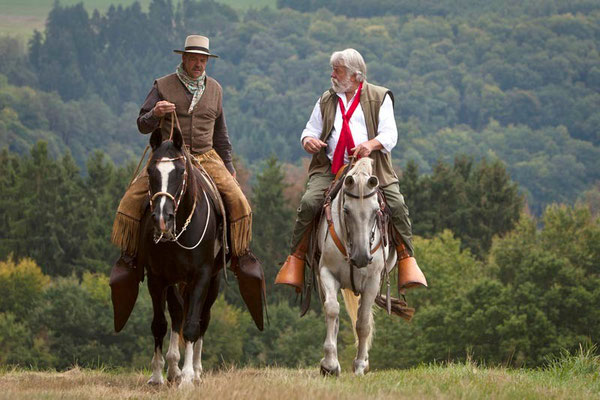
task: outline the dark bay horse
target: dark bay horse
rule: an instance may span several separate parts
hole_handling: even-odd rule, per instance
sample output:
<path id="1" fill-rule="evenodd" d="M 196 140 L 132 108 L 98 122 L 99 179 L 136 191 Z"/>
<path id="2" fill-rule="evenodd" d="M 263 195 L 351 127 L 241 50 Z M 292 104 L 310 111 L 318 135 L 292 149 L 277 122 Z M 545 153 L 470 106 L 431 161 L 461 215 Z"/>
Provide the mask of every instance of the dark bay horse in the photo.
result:
<path id="1" fill-rule="evenodd" d="M 176 128 L 170 140 L 162 141 L 160 130 L 155 131 L 151 137 L 150 142 L 153 152 L 148 165 L 150 207 L 142 219 L 139 252 L 139 265 L 146 267 L 149 289 L 153 306 L 153 319 L 151 327 L 154 338 L 154 354 L 152 360 L 152 374 L 149 384 L 164 384 L 162 373 L 165 362 L 162 355 L 162 344 L 167 331 L 167 321 L 165 317 L 165 306 L 167 306 L 171 319 L 171 331 L 169 347 L 166 356 L 168 365 L 167 380 L 187 385 L 199 379 L 202 371 L 201 356 L 203 338 L 210 320 L 210 310 L 218 295 L 219 283 L 218 264 L 215 259 L 222 245 L 216 204 L 203 188 L 203 177 L 184 146 L 181 132 Z M 185 345 L 185 356 L 183 370 L 179 368 L 179 346 L 181 336 Z"/>

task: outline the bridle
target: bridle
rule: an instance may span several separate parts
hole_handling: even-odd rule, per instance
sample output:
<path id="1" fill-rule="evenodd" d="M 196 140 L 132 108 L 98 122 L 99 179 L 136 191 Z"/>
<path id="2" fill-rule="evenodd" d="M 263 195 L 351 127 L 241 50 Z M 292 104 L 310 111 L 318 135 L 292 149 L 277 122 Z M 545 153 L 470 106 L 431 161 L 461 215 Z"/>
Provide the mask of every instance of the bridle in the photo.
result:
<path id="1" fill-rule="evenodd" d="M 328 232 L 335 244 L 337 248 L 344 257 L 350 267 L 350 277 L 353 293 L 358 296 L 354 280 L 354 268 L 350 261 L 349 256 L 351 250 L 347 239 L 349 235 L 348 227 L 345 221 L 343 210 L 345 202 L 346 196 L 356 199 L 363 199 L 378 195 L 379 208 L 376 213 L 375 223 L 371 229 L 370 242 L 371 247 L 374 241 L 376 228 L 380 229 L 380 241 L 375 247 L 371 249 L 370 254 L 376 253 L 382 245 L 387 247 L 387 236 L 385 230 L 385 216 L 383 212 L 385 206 L 385 202 L 378 188 L 376 188 L 371 192 L 365 195 L 360 196 L 350 192 L 343 188 L 341 191 L 341 197 L 338 203 L 338 217 L 343 228 L 346 240 L 342 241 L 336 233 L 331 211 L 331 203 L 332 199 L 328 196 L 324 205 L 326 218 L 328 225 Z M 345 176 L 340 178 L 345 180 Z"/>
<path id="2" fill-rule="evenodd" d="M 191 211 L 186 220 L 180 232 L 177 234 L 177 211 L 182 200 L 187 190 L 188 184 L 188 159 L 184 153 L 180 156 L 171 158 L 163 158 L 155 160 L 154 163 L 167 162 L 171 162 L 183 160 L 184 164 L 184 168 L 183 181 L 174 196 L 167 191 L 160 191 L 152 194 L 150 189 L 147 191 L 150 198 L 150 209 L 152 214 L 154 211 L 154 202 L 157 198 L 166 197 L 174 202 L 174 220 L 173 233 L 174 237 L 169 239 L 164 237 L 163 232 L 159 237 L 155 237 L 154 241 L 156 244 L 160 242 L 171 241 L 176 243 L 181 247 L 188 250 L 193 250 L 201 243 L 206 233 L 210 219 L 210 204 L 205 190 L 203 192 L 207 206 L 207 214 L 206 221 L 203 232 L 197 243 L 193 246 L 189 247 L 182 245 L 179 241 L 180 236 L 186 231 L 193 218 L 197 203 L 197 198 L 194 196 L 194 202 Z M 177 116 L 175 112 L 172 112 L 180 133 L 181 130 Z M 171 121 L 170 139 L 172 142 L 174 125 Z M 163 121 L 161 119 L 161 128 Z"/>
<path id="3" fill-rule="evenodd" d="M 178 208 L 182 198 L 186 191 L 187 179 L 188 172 L 187 171 L 187 159 L 184 154 L 180 156 L 172 158 L 163 158 L 155 161 L 155 163 L 168 162 L 172 162 L 183 159 L 185 168 L 182 183 L 174 195 L 170 193 L 165 191 L 161 191 L 157 192 L 152 195 L 150 189 L 148 191 L 150 198 L 150 203 L 151 211 L 154 212 L 153 204 L 156 199 L 162 196 L 164 196 L 170 199 L 174 202 L 174 214 L 176 214 Z M 179 196 L 177 196 L 179 192 Z"/>

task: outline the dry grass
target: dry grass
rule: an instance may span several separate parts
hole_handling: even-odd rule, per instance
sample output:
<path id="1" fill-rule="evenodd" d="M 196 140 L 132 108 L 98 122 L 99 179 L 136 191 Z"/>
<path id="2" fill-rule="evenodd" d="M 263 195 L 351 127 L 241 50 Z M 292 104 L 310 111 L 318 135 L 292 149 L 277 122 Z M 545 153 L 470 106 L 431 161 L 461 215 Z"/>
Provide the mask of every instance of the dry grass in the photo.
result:
<path id="1" fill-rule="evenodd" d="M 250 368 L 219 371 L 205 374 L 202 383 L 190 390 L 180 390 L 174 387 L 164 386 L 159 388 L 146 385 L 149 372 L 125 372 L 90 370 L 76 368 L 62 373 L 9 370 L 0 371 L 0 398 L 7 399 L 192 399 L 201 395 L 206 398 L 283 399 L 287 400 L 312 398 L 323 399 L 362 399 L 366 398 L 389 399 L 409 398 L 426 399 L 434 398 L 443 399 L 578 399 L 600 398 L 600 383 L 596 374 L 557 379 L 551 373 L 544 371 L 480 368 L 468 365 L 426 366 L 408 370 L 377 371 L 359 379 L 346 372 L 339 378 L 321 378 L 317 368 L 296 370 L 275 368 L 254 369 Z"/>

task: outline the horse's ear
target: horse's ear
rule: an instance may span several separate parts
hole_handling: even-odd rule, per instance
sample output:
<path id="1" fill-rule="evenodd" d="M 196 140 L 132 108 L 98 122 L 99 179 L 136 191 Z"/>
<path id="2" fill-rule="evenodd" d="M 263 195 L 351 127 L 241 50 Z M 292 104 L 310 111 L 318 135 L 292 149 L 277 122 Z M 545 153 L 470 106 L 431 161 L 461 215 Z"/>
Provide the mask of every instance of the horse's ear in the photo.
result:
<path id="1" fill-rule="evenodd" d="M 150 140 L 150 144 L 151 146 L 153 151 L 155 150 L 161 145 L 162 141 L 162 133 L 160 128 L 153 130 Z"/>
<path id="2" fill-rule="evenodd" d="M 344 183 L 346 186 L 350 186 L 354 185 L 355 181 L 353 177 L 353 176 L 350 175 L 345 178 Z"/>
<path id="3" fill-rule="evenodd" d="M 183 137 L 181 132 L 176 126 L 173 133 L 173 143 L 175 147 L 180 151 L 183 145 Z"/>
<path id="4" fill-rule="evenodd" d="M 368 179 L 367 183 L 370 188 L 374 188 L 378 186 L 379 184 L 378 178 L 376 176 L 372 176 Z"/>

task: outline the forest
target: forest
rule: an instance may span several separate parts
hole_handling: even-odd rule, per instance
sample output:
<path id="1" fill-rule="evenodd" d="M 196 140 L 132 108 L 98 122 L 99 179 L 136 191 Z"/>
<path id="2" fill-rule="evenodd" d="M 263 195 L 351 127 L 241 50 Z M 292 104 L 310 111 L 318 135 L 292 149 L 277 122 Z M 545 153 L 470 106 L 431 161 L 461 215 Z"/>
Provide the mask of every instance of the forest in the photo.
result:
<path id="1" fill-rule="evenodd" d="M 330 52 L 352 46 L 366 57 L 369 81 L 392 89 L 400 138 L 392 156 L 411 215 L 418 259 L 432 288 L 409 293 L 408 300 L 418 310 L 411 324 L 377 313 L 377 331 L 371 357 L 373 368 L 402 368 L 435 361 L 474 359 L 493 364 L 536 367 L 553 354 L 599 343 L 600 316 L 600 204 L 600 1 L 527 0 L 522 2 L 428 1 L 277 1 L 277 8 L 238 10 L 211 0 L 153 0 L 146 12 L 138 3 L 98 11 L 55 3 L 43 32 L 36 31 L 27 44 L 9 36 L 0 38 L 0 286 L 0 364 L 63 369 L 71 365 L 145 367 L 151 358 L 150 301 L 145 289 L 124 332 L 114 335 L 107 274 L 119 251 L 109 241 L 114 213 L 149 138 L 138 133 L 135 122 L 141 104 L 156 78 L 173 72 L 180 59 L 171 50 L 180 48 L 187 34 L 198 33 L 211 37 L 211 50 L 221 57 L 210 62 L 207 72 L 223 85 L 225 110 L 240 182 L 254 210 L 254 249 L 263 263 L 268 282 L 270 325 L 260 334 L 244 310 L 234 280 L 223 286 L 206 339 L 206 367 L 217 368 L 227 364 L 296 366 L 314 364 L 319 360 L 325 328 L 318 304 L 306 317 L 298 318 L 298 300 L 285 288 L 273 288 L 273 279 L 287 252 L 296 206 L 306 180 L 306 156 L 298 141 L 318 96 L 329 87 Z M 351 362 L 354 340 L 346 319 L 342 321 L 340 352 L 343 363 Z"/>

